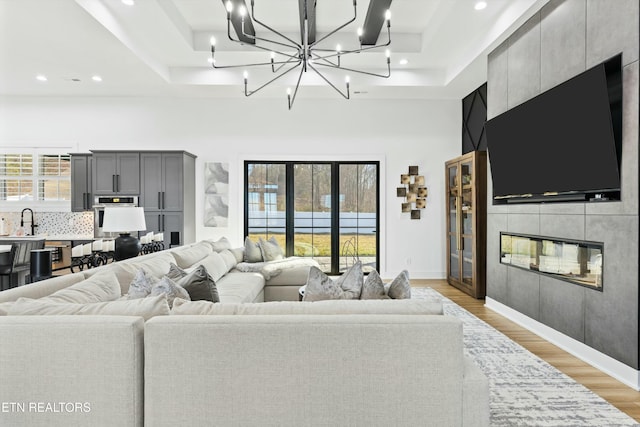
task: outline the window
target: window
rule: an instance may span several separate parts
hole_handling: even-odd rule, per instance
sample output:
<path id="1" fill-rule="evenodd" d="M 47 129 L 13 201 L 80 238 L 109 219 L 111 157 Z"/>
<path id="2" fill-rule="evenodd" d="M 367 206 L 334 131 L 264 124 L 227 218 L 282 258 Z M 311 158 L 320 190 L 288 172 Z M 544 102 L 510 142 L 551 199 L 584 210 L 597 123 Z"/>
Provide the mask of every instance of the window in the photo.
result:
<path id="1" fill-rule="evenodd" d="M 313 257 L 325 272 L 336 274 L 351 266 L 357 260 L 362 261 L 364 272 L 379 268 L 378 244 L 379 211 L 379 162 L 268 162 L 246 161 L 245 166 L 245 235 L 253 239 L 274 237 L 286 251 L 287 256 Z"/>
<path id="2" fill-rule="evenodd" d="M 70 156 L 66 154 L 41 154 L 33 152 L 31 153 L 14 153 L 0 154 L 0 200 L 12 203 L 28 202 L 31 206 L 42 203 L 70 201 L 71 195 Z"/>

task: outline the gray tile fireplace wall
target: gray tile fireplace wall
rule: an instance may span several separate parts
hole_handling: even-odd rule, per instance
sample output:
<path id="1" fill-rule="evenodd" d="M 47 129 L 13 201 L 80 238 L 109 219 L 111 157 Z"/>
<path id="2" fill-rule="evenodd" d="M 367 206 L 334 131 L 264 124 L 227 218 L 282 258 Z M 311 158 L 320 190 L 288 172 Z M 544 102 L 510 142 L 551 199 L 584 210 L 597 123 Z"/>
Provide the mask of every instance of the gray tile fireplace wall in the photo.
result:
<path id="1" fill-rule="evenodd" d="M 622 192 L 621 202 L 536 204 L 492 206 L 491 176 L 488 180 L 487 269 L 487 296 L 598 350 L 635 369 L 639 369 L 639 195 L 638 107 L 639 99 L 639 2 L 635 0 L 552 0 L 490 54 L 488 62 L 488 120 L 619 53 L 623 52 L 623 139 L 621 172 Z M 604 242 L 604 288 L 601 292 L 500 264 L 500 231 Z"/>

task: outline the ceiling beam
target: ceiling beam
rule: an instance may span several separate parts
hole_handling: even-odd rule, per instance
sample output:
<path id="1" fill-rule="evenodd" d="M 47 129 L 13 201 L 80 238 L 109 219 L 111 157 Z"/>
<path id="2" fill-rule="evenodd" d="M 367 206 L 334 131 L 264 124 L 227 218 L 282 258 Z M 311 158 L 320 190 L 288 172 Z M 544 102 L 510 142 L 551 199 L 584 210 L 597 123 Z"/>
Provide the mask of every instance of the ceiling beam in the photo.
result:
<path id="1" fill-rule="evenodd" d="M 392 0 L 371 0 L 367 12 L 363 28 L 362 45 L 376 45 L 380 33 L 385 20 L 385 13 L 390 7 Z"/>
<path id="2" fill-rule="evenodd" d="M 255 40 L 249 37 L 243 35 L 242 28 L 242 19 L 239 11 L 243 6 L 247 12 L 244 19 L 244 33 L 255 37 L 255 30 L 250 15 L 250 10 L 246 6 L 245 0 L 230 0 L 233 6 L 233 9 L 231 15 L 231 22 L 239 40 L 248 44 L 255 44 Z M 227 0 L 221 0 L 226 9 Z"/>
<path id="3" fill-rule="evenodd" d="M 305 41 L 304 38 L 304 27 L 305 17 L 307 18 L 308 24 L 308 43 L 311 44 L 315 42 L 316 38 L 316 0 L 299 0 L 300 27 L 301 37 L 301 41 L 303 45 Z"/>

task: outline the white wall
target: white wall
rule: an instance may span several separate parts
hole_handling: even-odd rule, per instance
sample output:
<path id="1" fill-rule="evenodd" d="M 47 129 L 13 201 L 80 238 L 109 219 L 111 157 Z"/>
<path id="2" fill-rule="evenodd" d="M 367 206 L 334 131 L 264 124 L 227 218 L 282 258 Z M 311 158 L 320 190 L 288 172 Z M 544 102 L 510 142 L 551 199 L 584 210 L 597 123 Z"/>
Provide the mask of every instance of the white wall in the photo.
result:
<path id="1" fill-rule="evenodd" d="M 230 163 L 230 221 L 228 230 L 202 227 L 202 198 L 197 201 L 197 238 L 216 238 L 226 234 L 236 246 L 242 243 L 242 165 L 244 160 L 277 159 L 302 160 L 317 159 L 350 160 L 381 160 L 381 260 L 383 277 L 391 277 L 406 267 L 413 278 L 443 278 L 445 273 L 444 162 L 460 154 L 461 105 L 459 100 L 355 100 L 298 98 L 292 112 L 286 109 L 286 100 L 244 99 L 240 98 L 228 100 L 165 98 L 52 98 L 16 97 L 0 98 L 0 146 L 18 145 L 47 146 L 71 145 L 76 152 L 85 152 L 91 149 L 144 150 L 185 150 L 197 155 L 196 194 L 203 194 L 203 162 L 220 161 Z M 418 165 L 429 189 L 428 204 L 420 220 L 411 220 L 399 211 L 401 200 L 395 196 L 400 174 L 406 173 L 409 165 Z"/>

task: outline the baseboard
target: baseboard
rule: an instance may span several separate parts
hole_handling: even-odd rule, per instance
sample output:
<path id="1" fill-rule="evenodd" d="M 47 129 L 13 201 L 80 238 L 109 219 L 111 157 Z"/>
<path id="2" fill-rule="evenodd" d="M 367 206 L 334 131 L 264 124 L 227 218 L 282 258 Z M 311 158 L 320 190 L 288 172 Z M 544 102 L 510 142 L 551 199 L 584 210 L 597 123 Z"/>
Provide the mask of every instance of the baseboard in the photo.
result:
<path id="1" fill-rule="evenodd" d="M 484 303 L 486 307 L 523 327 L 589 364 L 616 379 L 635 390 L 640 391 L 640 371 L 628 366 L 597 350 L 531 318 L 487 296 Z"/>

